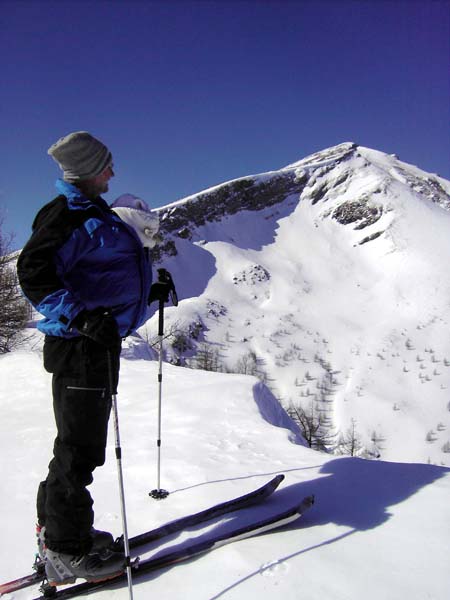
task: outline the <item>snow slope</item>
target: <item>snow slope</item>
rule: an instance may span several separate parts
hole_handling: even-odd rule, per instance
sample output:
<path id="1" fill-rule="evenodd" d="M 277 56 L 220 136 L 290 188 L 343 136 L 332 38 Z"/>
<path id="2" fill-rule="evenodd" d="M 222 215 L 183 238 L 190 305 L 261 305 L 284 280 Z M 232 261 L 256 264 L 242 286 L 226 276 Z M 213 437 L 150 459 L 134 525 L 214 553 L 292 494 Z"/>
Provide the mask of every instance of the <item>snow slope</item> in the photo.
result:
<path id="1" fill-rule="evenodd" d="M 135 585 L 136 600 L 156 597 L 172 600 L 189 597 L 198 600 L 268 598 L 323 600 L 380 600 L 444 600 L 449 597 L 448 536 L 450 525 L 450 470 L 439 466 L 362 460 L 348 457 L 335 457 L 309 450 L 297 442 L 296 432 L 277 425 L 288 423 L 270 393 L 253 377 L 210 373 L 163 365 L 163 406 L 162 486 L 171 492 L 167 499 L 158 503 L 147 496 L 156 483 L 157 362 L 134 358 L 131 351 L 122 361 L 119 408 L 130 535 L 260 486 L 275 473 L 286 472 L 286 480 L 273 498 L 264 505 L 188 533 L 201 539 L 211 531 L 245 523 L 253 514 L 264 515 L 314 492 L 317 504 L 296 523 L 280 531 L 236 543 L 165 571 L 153 573 Z M 34 554 L 34 493 L 50 457 L 54 432 L 50 395 L 50 376 L 43 371 L 39 341 L 32 350 L 22 350 L 0 357 L 0 416 L 2 492 L 0 499 L 0 522 L 3 540 L 0 553 L 0 580 L 7 580 L 28 573 Z M 106 465 L 97 471 L 92 489 L 95 500 L 96 526 L 121 534 L 121 524 L 112 430 L 110 434 Z M 95 593 L 92 597 L 124 600 L 129 596 L 125 586 Z M 36 597 L 36 590 L 28 589 L 5 597 L 9 600 L 24 600 Z M 169 540 L 173 546 L 184 543 L 185 534 Z"/>
<path id="2" fill-rule="evenodd" d="M 353 426 L 359 443 L 359 455 L 395 461 L 427 462 L 450 466 L 450 419 L 448 391 L 450 380 L 450 342 L 448 334 L 450 315 L 450 273 L 447 266 L 450 255 L 450 182 L 379 152 L 346 142 L 276 171 L 229 182 L 160 209 L 164 242 L 155 258 L 172 272 L 182 301 L 177 309 L 168 309 L 166 330 L 176 332 L 168 342 L 167 358 L 176 363 L 190 362 L 205 342 L 217 351 L 223 369 L 242 370 L 242 362 L 254 357 L 257 371 L 285 407 L 293 403 L 325 415 L 329 451 L 345 453 L 343 441 Z M 147 338 L 154 338 L 158 322 L 155 316 L 141 332 Z"/>

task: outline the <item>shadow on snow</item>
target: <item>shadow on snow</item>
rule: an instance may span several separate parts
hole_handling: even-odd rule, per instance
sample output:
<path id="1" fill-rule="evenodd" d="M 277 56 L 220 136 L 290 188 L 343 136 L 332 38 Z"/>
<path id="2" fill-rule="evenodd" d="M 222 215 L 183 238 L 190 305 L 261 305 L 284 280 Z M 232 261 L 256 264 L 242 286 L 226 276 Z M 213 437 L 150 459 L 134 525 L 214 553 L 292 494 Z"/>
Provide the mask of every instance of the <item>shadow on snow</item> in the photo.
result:
<path id="1" fill-rule="evenodd" d="M 286 529 L 298 529 L 332 523 L 336 525 L 350 528 L 350 530 L 332 538 L 279 559 L 286 560 L 327 545 L 335 543 L 357 532 L 373 529 L 385 523 L 391 516 L 389 508 L 403 502 L 424 488 L 450 473 L 450 469 L 431 465 L 402 463 L 378 462 L 349 457 L 333 459 L 320 467 L 319 477 L 278 489 L 268 500 L 222 518 L 215 527 L 202 535 L 196 537 L 196 541 L 207 539 L 213 534 L 220 535 L 243 526 L 257 519 L 262 519 L 298 503 L 306 496 L 313 494 L 316 500 L 315 505 L 296 522 L 286 527 Z M 210 600 L 221 597 L 229 591 L 259 573 L 262 569 L 258 569 L 221 591 Z M 147 581 L 158 575 L 161 571 L 156 571 L 143 577 L 140 581 Z M 170 545 L 170 551 L 177 549 L 189 544 L 188 540 L 176 545 Z M 284 471 L 289 472 L 307 471 L 308 468 L 295 468 Z M 192 532 L 201 531 L 205 524 L 190 529 Z M 155 557 L 168 552 L 167 548 L 154 554 Z M 270 476 L 275 473 L 267 473 L 254 476 Z M 194 487 L 217 482 L 208 482 Z"/>

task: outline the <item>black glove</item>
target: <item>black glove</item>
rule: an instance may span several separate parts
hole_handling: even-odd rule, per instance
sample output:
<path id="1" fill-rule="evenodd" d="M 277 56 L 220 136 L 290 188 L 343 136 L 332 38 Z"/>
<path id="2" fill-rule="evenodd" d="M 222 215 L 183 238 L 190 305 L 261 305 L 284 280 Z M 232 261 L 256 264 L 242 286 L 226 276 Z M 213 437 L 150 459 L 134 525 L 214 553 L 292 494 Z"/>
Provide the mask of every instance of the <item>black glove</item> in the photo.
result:
<path id="1" fill-rule="evenodd" d="M 81 334 L 92 339 L 99 344 L 109 348 L 119 345 L 121 339 L 119 333 L 117 322 L 112 315 L 102 308 L 99 308 L 92 311 L 85 310 L 78 314 L 72 323 Z"/>
<path id="2" fill-rule="evenodd" d="M 161 282 L 157 282 L 151 285 L 148 301 L 148 305 L 149 304 L 154 301 L 158 301 L 162 300 L 166 304 L 169 300 L 170 286 L 166 283 Z"/>
<path id="3" fill-rule="evenodd" d="M 177 306 L 178 300 L 173 280 L 171 274 L 165 269 L 158 269 L 158 281 L 151 286 L 148 300 L 148 304 L 154 301 L 160 301 L 167 303 L 170 297 L 174 306 Z"/>

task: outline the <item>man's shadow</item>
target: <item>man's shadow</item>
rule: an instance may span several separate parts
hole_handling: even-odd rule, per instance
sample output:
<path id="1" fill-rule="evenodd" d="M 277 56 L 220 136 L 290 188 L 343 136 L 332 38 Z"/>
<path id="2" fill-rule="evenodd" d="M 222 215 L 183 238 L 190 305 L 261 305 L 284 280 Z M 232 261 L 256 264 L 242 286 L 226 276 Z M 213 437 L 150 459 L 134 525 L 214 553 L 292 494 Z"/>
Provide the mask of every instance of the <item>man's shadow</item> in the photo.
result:
<path id="1" fill-rule="evenodd" d="M 391 516 L 389 508 L 406 500 L 426 486 L 431 484 L 450 473 L 448 468 L 422 464 L 397 463 L 372 461 L 348 457 L 331 460 L 322 466 L 318 474 L 323 476 L 280 488 L 267 499 L 250 507 L 230 514 L 205 535 L 205 539 L 212 533 L 220 535 L 257 520 L 261 520 L 300 504 L 303 498 L 313 495 L 315 499 L 314 505 L 302 518 L 288 526 L 289 529 L 309 527 L 331 523 L 350 528 L 352 532 L 369 530 L 379 526 L 386 522 Z M 289 472 L 304 472 L 309 470 L 304 468 L 289 469 Z M 200 530 L 206 525 L 202 524 L 198 528 L 193 527 L 191 531 Z M 185 541 L 178 546 L 180 548 L 189 543 Z M 258 474 L 270 477 L 274 473 Z"/>
<path id="2" fill-rule="evenodd" d="M 404 501 L 422 489 L 450 473 L 448 468 L 422 464 L 398 463 L 366 460 L 348 457 L 331 460 L 322 466 L 320 471 L 321 477 L 292 485 L 276 493 L 277 502 L 289 504 L 295 499 L 314 494 L 316 501 L 314 507 L 306 517 L 306 526 L 319 525 L 331 523 L 361 531 L 372 529 L 381 525 L 391 517 L 389 508 Z"/>
<path id="3" fill-rule="evenodd" d="M 305 528 L 332 523 L 339 526 L 347 527 L 348 531 L 324 541 L 322 535 L 317 544 L 285 556 L 281 560 L 286 560 L 326 545 L 336 543 L 358 531 L 366 531 L 380 526 L 391 518 L 390 508 L 406 500 L 424 488 L 450 473 L 448 468 L 422 464 L 395 463 L 372 461 L 348 457 L 331 460 L 323 465 L 319 472 L 319 477 L 280 488 L 265 501 L 222 518 L 213 529 L 200 533 L 205 524 L 191 528 L 192 535 L 197 531 L 196 541 L 206 540 L 212 535 L 221 535 L 255 521 L 263 519 L 301 503 L 304 497 L 314 495 L 315 504 L 304 516 L 286 527 L 291 530 Z M 221 597 L 231 590 L 259 573 L 261 569 L 248 574 L 214 596 L 211 600 Z M 170 545 L 170 551 L 181 550 L 189 544 L 188 540 L 178 543 L 174 542 L 178 534 L 168 537 L 175 543 Z M 157 544 L 152 544 L 154 552 L 153 558 L 158 558 L 167 553 L 167 549 L 156 550 Z M 158 575 L 158 571 L 144 574 L 141 581 L 145 582 Z M 290 468 L 288 472 L 306 473 L 309 467 Z M 274 473 L 259 473 L 254 475 L 271 477 Z"/>

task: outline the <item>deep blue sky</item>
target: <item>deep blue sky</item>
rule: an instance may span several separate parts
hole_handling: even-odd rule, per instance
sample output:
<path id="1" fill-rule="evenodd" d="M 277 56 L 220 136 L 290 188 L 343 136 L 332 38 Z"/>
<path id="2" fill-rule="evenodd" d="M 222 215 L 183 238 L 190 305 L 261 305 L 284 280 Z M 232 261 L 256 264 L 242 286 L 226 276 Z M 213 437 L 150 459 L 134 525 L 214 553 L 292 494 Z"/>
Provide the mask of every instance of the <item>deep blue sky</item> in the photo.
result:
<path id="1" fill-rule="evenodd" d="M 86 0 L 70 1 L 2 0 L 0 7 L 0 205 L 6 213 L 6 230 L 16 232 L 16 248 L 26 242 L 36 210 L 55 196 L 54 182 L 60 171 L 45 151 L 55 140 L 74 130 L 88 130 L 105 142 L 113 153 L 116 175 L 106 198 L 111 201 L 124 191 L 139 195 L 157 207 L 229 179 L 282 167 L 318 150 L 349 140 L 399 156 L 403 160 L 450 179 L 450 2 L 446 0 L 311 0 L 299 1 L 181 0 L 152 1 Z"/>

